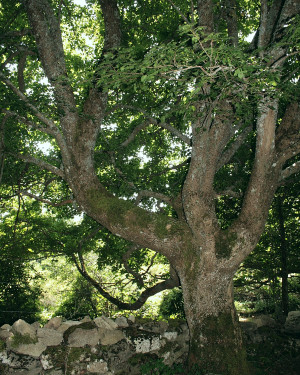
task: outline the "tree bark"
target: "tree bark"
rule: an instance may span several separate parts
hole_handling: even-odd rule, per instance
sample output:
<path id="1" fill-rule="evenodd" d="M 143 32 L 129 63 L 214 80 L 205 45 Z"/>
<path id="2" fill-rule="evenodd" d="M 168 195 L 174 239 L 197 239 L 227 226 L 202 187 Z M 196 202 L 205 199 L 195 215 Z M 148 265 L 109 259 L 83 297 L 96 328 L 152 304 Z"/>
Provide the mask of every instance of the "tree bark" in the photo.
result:
<path id="1" fill-rule="evenodd" d="M 241 331 L 234 305 L 233 292 L 233 270 L 227 267 L 225 259 L 211 261 L 209 267 L 195 258 L 193 262 L 188 261 L 184 270 L 179 270 L 179 275 L 183 292 L 185 310 L 185 314 L 189 328 L 190 336 L 190 346 L 188 360 L 188 365 L 191 369 L 195 364 L 205 373 L 233 375 L 246 375 L 250 374 L 247 363 L 246 354 L 243 345 Z"/>
<path id="2" fill-rule="evenodd" d="M 286 239 L 284 218 L 282 204 L 282 197 L 278 195 L 277 200 L 277 208 L 279 223 L 280 246 L 281 254 L 281 274 L 282 280 L 281 293 L 281 297 L 282 313 L 287 317 L 289 309 L 288 292 L 288 273 L 287 260 L 288 250 L 286 244 Z"/>

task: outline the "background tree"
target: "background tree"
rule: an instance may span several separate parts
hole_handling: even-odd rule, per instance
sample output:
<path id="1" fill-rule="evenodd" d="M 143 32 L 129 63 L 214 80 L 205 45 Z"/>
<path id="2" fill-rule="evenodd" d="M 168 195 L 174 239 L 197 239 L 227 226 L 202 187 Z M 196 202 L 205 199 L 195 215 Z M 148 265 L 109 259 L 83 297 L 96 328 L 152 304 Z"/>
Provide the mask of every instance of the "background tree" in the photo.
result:
<path id="1" fill-rule="evenodd" d="M 299 3 L 291 0 L 251 2 L 235 1 L 123 1 L 109 0 L 89 1 L 88 6 L 79 9 L 70 1 L 27 0 L 20 2 L 2 2 L 1 14 L 2 36 L 1 108 L 3 113 L 2 132 L 2 154 L 34 165 L 33 173 L 39 173 L 39 167 L 56 176 L 55 184 L 49 183 L 46 190 L 40 183 L 21 193 L 45 202 L 60 196 L 53 204 L 61 204 L 72 201 L 90 217 L 114 234 L 139 247 L 161 253 L 170 263 L 170 278 L 163 283 L 169 287 L 181 284 L 184 300 L 185 314 L 190 330 L 189 365 L 197 363 L 207 372 L 231 374 L 248 374 L 247 365 L 233 303 L 232 279 L 239 266 L 255 247 L 263 231 L 271 202 L 278 186 L 291 175 L 299 171 L 299 162 L 295 159 L 299 151 L 299 62 L 298 58 L 299 34 Z M 225 228 L 217 212 L 217 202 L 230 195 L 239 197 L 237 216 Z M 37 143 L 48 139 L 54 149 L 51 155 L 40 155 Z M 236 158 L 237 152 L 243 144 L 249 145 L 246 159 Z M 251 45 L 242 41 L 249 32 L 257 30 Z M 221 191 L 216 179 L 219 173 L 226 177 Z M 94 38 L 95 49 L 86 45 L 85 40 L 89 35 Z M 84 272 L 79 252 L 78 266 Z M 7 169 L 6 160 L 1 155 L 2 165 Z"/>

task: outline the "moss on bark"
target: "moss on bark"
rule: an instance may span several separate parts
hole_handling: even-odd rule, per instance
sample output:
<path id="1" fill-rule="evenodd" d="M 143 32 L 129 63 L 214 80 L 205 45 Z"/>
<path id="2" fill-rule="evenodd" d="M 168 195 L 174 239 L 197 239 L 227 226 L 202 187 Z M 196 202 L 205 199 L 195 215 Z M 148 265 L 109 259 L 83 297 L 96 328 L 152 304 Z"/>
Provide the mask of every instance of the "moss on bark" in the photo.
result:
<path id="1" fill-rule="evenodd" d="M 194 327 L 191 336 L 189 363 L 190 367 L 196 364 L 203 370 L 207 372 L 216 373 L 224 375 L 250 375 L 246 358 L 246 352 L 242 345 L 241 334 L 238 326 L 233 321 L 231 312 L 226 313 L 221 313 L 217 316 L 210 316 L 206 317 Z"/>

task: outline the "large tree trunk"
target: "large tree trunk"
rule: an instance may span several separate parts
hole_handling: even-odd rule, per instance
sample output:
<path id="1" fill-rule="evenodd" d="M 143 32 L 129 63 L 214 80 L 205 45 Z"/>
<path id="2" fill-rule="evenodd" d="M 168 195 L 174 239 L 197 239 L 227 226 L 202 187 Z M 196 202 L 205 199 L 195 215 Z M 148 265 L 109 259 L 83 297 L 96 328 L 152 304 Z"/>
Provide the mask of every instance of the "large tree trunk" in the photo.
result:
<path id="1" fill-rule="evenodd" d="M 232 270 L 224 269 L 219 261 L 211 268 L 201 266 L 201 261 L 197 268 L 196 263 L 191 262 L 195 268 L 188 267 L 182 272 L 180 272 L 180 277 L 183 293 L 186 318 L 188 323 L 190 334 L 190 346 L 188 362 L 190 368 L 197 364 L 204 374 L 209 373 L 227 375 L 246 375 L 250 374 L 246 358 L 246 353 L 243 345 L 241 331 L 238 321 L 238 317 L 234 307 L 233 290 L 233 275 Z"/>

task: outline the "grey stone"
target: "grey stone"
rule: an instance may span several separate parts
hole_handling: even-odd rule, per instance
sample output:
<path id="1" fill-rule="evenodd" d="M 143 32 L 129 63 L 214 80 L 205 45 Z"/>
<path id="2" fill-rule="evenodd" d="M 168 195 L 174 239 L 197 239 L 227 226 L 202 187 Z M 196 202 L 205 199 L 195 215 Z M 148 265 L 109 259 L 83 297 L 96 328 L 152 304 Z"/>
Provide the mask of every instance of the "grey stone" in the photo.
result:
<path id="1" fill-rule="evenodd" d="M 288 313 L 288 316 L 285 323 L 284 328 L 287 333 L 296 334 L 300 334 L 300 311 L 292 311 Z"/>
<path id="2" fill-rule="evenodd" d="M 98 329 L 100 341 L 102 345 L 113 345 L 126 338 L 123 332 L 119 330 L 114 330 L 108 329 L 100 328 Z"/>
<path id="3" fill-rule="evenodd" d="M 36 343 L 30 344 L 21 344 L 16 347 L 11 344 L 10 339 L 7 342 L 7 346 L 9 350 L 11 350 L 16 353 L 26 355 L 28 355 L 34 358 L 37 358 L 46 350 L 47 346 L 44 342 L 40 341 Z"/>
<path id="4" fill-rule="evenodd" d="M 91 373 L 103 374 L 107 374 L 108 370 L 107 363 L 103 360 L 100 359 L 100 361 L 94 362 L 91 363 L 87 365 L 87 370 Z"/>
<path id="5" fill-rule="evenodd" d="M 52 318 L 45 324 L 44 328 L 51 329 L 58 329 L 58 328 L 62 323 L 62 318 L 60 317 L 54 317 Z"/>
<path id="6" fill-rule="evenodd" d="M 14 335 L 13 334 L 13 333 L 9 331 L 4 329 L 0 329 L 0 338 L 4 340 L 4 341 L 8 338 Z"/>
<path id="7" fill-rule="evenodd" d="M 117 327 L 124 328 L 125 328 L 129 326 L 128 322 L 126 318 L 127 317 L 117 317 L 115 321 L 115 323 L 119 326 Z"/>
<path id="8" fill-rule="evenodd" d="M 81 324 L 81 322 L 75 321 L 65 321 L 67 322 L 63 322 L 57 329 L 58 332 L 62 332 L 63 333 L 69 328 L 75 325 L 77 325 Z"/>
<path id="9" fill-rule="evenodd" d="M 91 322 L 92 320 L 89 316 L 85 316 L 80 322 L 80 323 Z"/>
<path id="10" fill-rule="evenodd" d="M 130 316 L 129 314 L 128 320 L 132 322 L 133 323 L 135 323 L 135 316 L 131 314 Z"/>
<path id="11" fill-rule="evenodd" d="M 35 322 L 30 325 L 36 330 L 41 327 L 41 326 L 39 322 Z"/>
<path id="12" fill-rule="evenodd" d="M 68 343 L 70 347 L 83 347 L 87 345 L 90 346 L 95 346 L 98 344 L 99 340 L 99 333 L 97 329 L 85 330 L 86 329 L 77 328 L 69 335 L 68 339 Z"/>
<path id="13" fill-rule="evenodd" d="M 21 319 L 17 320 L 12 326 L 12 327 L 11 331 L 15 334 L 17 333 L 23 336 L 24 335 L 29 335 L 32 339 L 36 338 L 36 332 L 35 328 Z"/>
<path id="14" fill-rule="evenodd" d="M 260 315 L 253 319 L 252 318 L 252 322 L 256 324 L 257 326 L 257 328 L 265 326 L 270 327 L 275 327 L 276 325 L 276 324 L 275 320 L 271 317 L 267 315 Z"/>
<path id="15" fill-rule="evenodd" d="M 6 324 L 5 324 L 1 326 L 1 329 L 10 331 L 12 327 L 10 326 L 12 325 Z"/>
<path id="16" fill-rule="evenodd" d="M 108 329 L 113 330 L 118 328 L 118 326 L 112 319 L 102 316 L 94 319 L 95 324 L 100 328 Z"/>
<path id="17" fill-rule="evenodd" d="M 63 338 L 63 333 L 61 332 L 59 332 L 53 329 L 41 328 L 40 327 L 37 331 L 37 336 L 40 342 L 43 342 L 45 345 L 50 346 L 54 346 L 58 345 L 62 342 Z"/>

